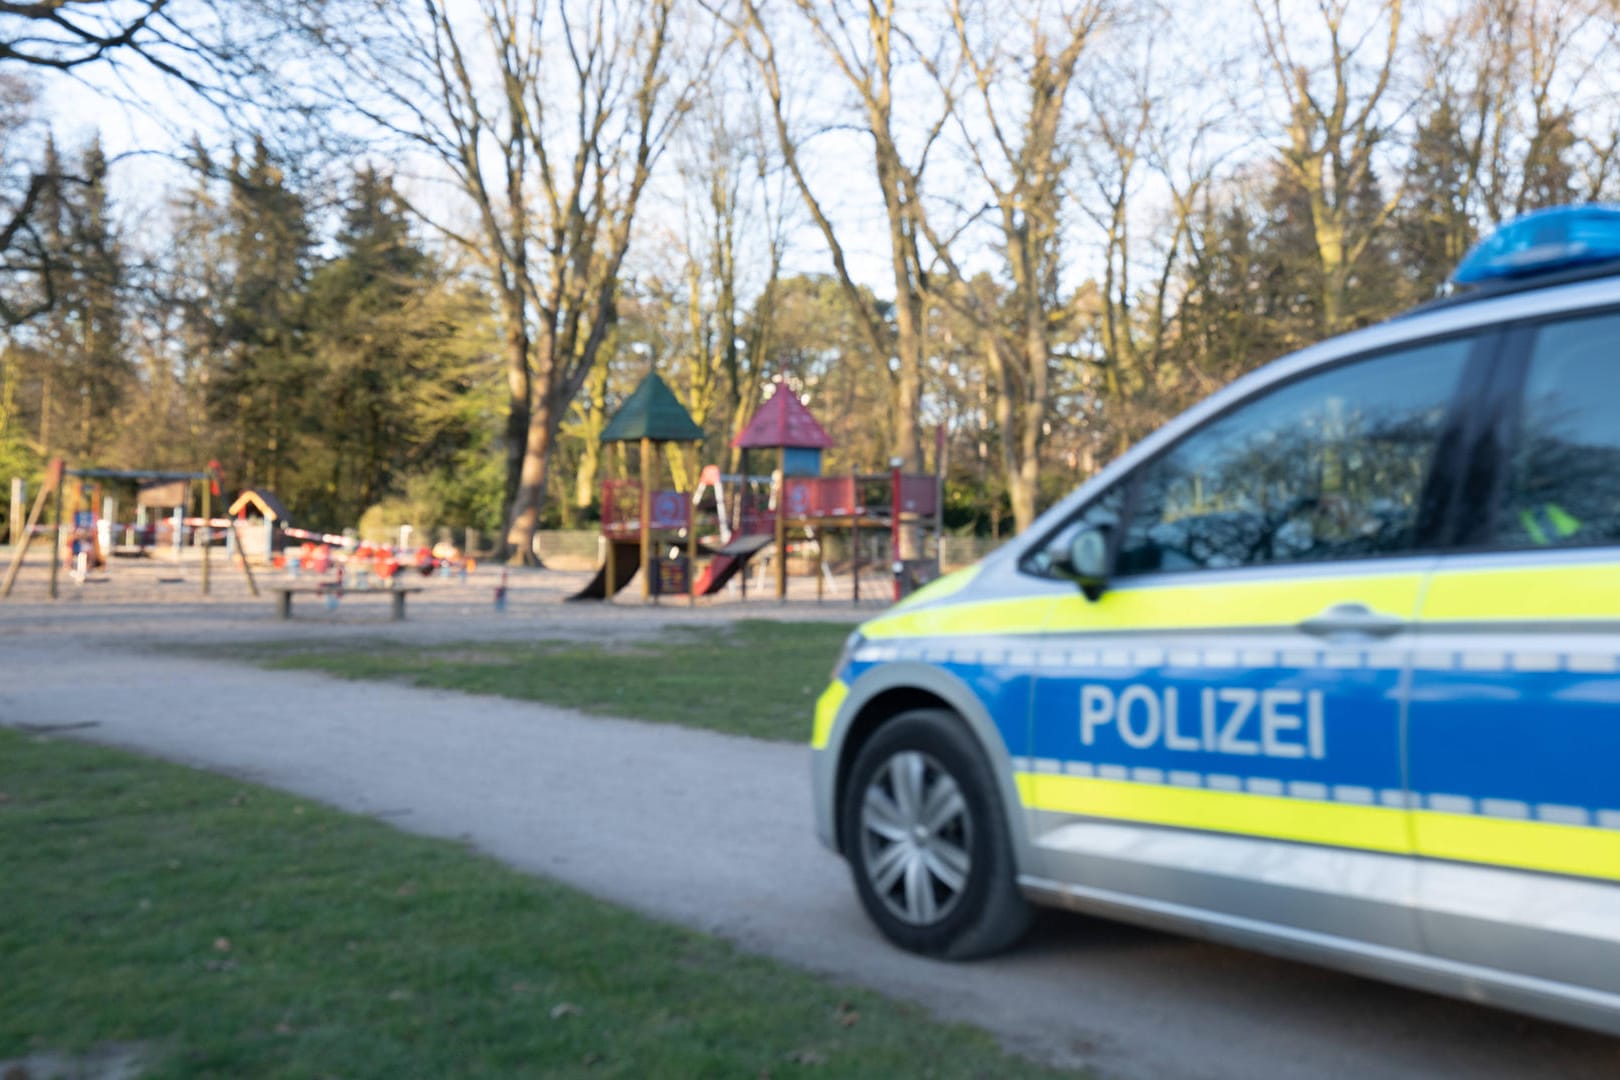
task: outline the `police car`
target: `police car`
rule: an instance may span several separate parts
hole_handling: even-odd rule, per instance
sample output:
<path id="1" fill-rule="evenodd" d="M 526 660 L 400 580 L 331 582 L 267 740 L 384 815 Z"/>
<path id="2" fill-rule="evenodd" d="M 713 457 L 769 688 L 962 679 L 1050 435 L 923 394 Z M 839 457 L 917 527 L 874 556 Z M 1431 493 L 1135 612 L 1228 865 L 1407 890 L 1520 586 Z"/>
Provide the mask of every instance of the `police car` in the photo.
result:
<path id="1" fill-rule="evenodd" d="M 1455 296 L 1294 354 L 1243 378 L 1146 439 L 979 566 L 942 579 L 853 634 L 815 711 L 813 795 L 821 839 L 847 858 L 862 906 L 888 939 L 915 952 L 965 958 L 1009 947 L 1027 926 L 1032 904 L 1057 905 L 1316 962 L 1620 1034 L 1620 208 L 1585 206 L 1542 212 L 1506 224 L 1458 266 Z"/>

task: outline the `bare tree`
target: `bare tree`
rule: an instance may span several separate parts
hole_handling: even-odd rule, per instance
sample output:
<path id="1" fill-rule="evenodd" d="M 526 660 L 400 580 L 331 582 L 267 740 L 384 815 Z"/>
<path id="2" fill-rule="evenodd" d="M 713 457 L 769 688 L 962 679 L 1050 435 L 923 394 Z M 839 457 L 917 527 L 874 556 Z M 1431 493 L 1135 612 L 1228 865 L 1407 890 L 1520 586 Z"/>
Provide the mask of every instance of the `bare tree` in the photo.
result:
<path id="1" fill-rule="evenodd" d="M 886 222 L 890 269 L 895 294 L 892 326 L 869 293 L 859 288 L 850 271 L 846 251 L 825 203 L 812 184 L 800 154 L 804 137 L 790 122 L 777 44 L 780 26 L 767 20 L 757 0 L 743 0 L 732 23 L 761 72 L 783 161 L 830 252 L 835 275 L 877 352 L 895 357 L 895 455 L 919 470 L 923 466 L 920 427 L 925 322 L 929 293 L 923 178 L 930 156 L 951 116 L 950 94 L 943 95 L 921 118 L 911 106 L 897 114 L 898 69 L 910 58 L 921 58 L 936 72 L 945 66 L 937 58 L 918 57 L 918 38 L 897 22 L 895 2 L 815 4 L 810 0 L 795 0 L 800 23 L 855 96 L 858 113 L 851 123 L 871 142 L 873 171 Z"/>
<path id="2" fill-rule="evenodd" d="M 291 142 L 318 125 L 311 122 L 313 111 L 292 94 L 274 35 L 266 33 L 262 9 L 267 0 L 0 0 L 0 326 L 14 327 L 47 313 L 56 301 L 57 283 L 69 267 L 43 248 L 33 217 L 43 203 L 68 188 L 83 187 L 90 179 L 68 171 L 36 168 L 40 148 L 19 137 L 27 104 L 36 95 L 48 102 L 52 81 L 73 80 L 166 124 L 179 142 L 179 133 L 148 103 L 149 87 L 136 88 L 129 78 L 131 71 L 155 72 L 167 88 L 180 92 L 232 128 L 262 133 L 280 125 L 278 142 Z"/>
<path id="3" fill-rule="evenodd" d="M 695 419 L 706 424 L 712 417 L 723 418 L 728 437 L 742 432 L 758 405 L 775 332 L 774 311 L 796 194 L 775 153 L 776 139 L 761 108 L 754 72 L 744 69 L 730 86 L 709 92 L 696 110 L 698 122 L 686 126 L 687 150 L 680 174 L 684 188 L 682 250 L 685 263 L 688 343 L 686 404 Z"/>
<path id="4" fill-rule="evenodd" d="M 1094 227 L 1101 249 L 1101 269 L 1095 292 L 1085 296 L 1094 328 L 1095 348 L 1087 357 L 1095 397 L 1106 407 L 1091 444 L 1121 450 L 1187 403 L 1189 398 L 1215 388 L 1177 346 L 1187 335 L 1185 306 L 1189 258 L 1196 253 L 1198 221 L 1226 152 L 1216 147 L 1228 118 L 1226 104 L 1206 87 L 1225 78 L 1223 71 L 1189 65 L 1192 56 L 1208 65 L 1210 58 L 1200 43 L 1165 34 L 1158 20 L 1113 26 L 1103 60 L 1096 64 L 1083 89 L 1089 111 L 1073 137 L 1079 149 L 1077 206 Z"/>
<path id="5" fill-rule="evenodd" d="M 687 129 L 693 136 L 689 157 L 681 171 L 687 197 L 683 215 L 687 346 L 685 404 L 696 422 L 705 426 L 727 395 L 727 379 L 737 377 L 739 358 L 738 333 L 738 231 L 741 226 L 750 156 L 727 116 L 725 102 L 710 95 L 703 103 L 701 123 Z"/>
<path id="6" fill-rule="evenodd" d="M 14 328 L 46 312 L 54 305 L 58 268 L 34 215 L 38 205 L 62 184 L 61 177 L 52 169 L 35 166 L 37 150 L 27 132 L 36 95 L 31 83 L 15 73 L 0 73 L 0 327 Z"/>
<path id="7" fill-rule="evenodd" d="M 950 13 L 957 44 L 974 88 L 954 109 L 962 142 L 992 203 L 1011 286 L 1005 302 L 968 282 L 950 255 L 950 245 L 929 232 L 929 240 L 952 280 L 951 300 L 974 320 L 982 351 L 997 386 L 994 408 L 1006 488 L 1018 530 L 1026 528 L 1036 517 L 1043 442 L 1048 429 L 1053 380 L 1054 341 L 1069 313 L 1060 293 L 1066 183 L 1069 98 L 1080 60 L 1108 8 L 1104 0 L 1082 0 L 1047 11 L 1044 5 L 1026 4 L 1017 11 L 1018 33 L 1008 33 L 1009 11 L 952 0 Z"/>
<path id="8" fill-rule="evenodd" d="M 633 222 L 652 171 L 691 99 L 694 75 L 675 77 L 673 0 L 631 0 L 582 6 L 562 0 L 479 0 L 476 20 L 441 0 L 425 0 L 419 11 L 381 4 L 361 31 L 327 24 L 320 33 L 344 66 L 330 87 L 370 119 L 440 163 L 473 206 L 476 226 L 464 230 L 419 204 L 418 212 L 480 259 L 492 282 L 503 316 L 508 390 L 506 552 L 514 562 L 534 562 L 533 540 L 546 494 L 548 470 L 560 423 L 592 370 L 614 318 L 620 272 L 633 237 Z M 690 71 L 701 75 L 705 65 L 700 57 Z M 365 90 L 351 90 L 357 75 Z"/>
<path id="9" fill-rule="evenodd" d="M 1285 142 L 1280 149 L 1281 163 L 1308 198 L 1320 268 L 1319 292 L 1324 333 L 1336 333 L 1348 325 L 1347 295 L 1353 272 L 1372 240 L 1401 201 L 1398 189 L 1369 214 L 1358 213 L 1355 205 L 1373 175 L 1376 151 L 1390 138 L 1398 118 L 1389 115 L 1388 96 L 1397 65 L 1403 22 L 1403 0 L 1375 0 L 1353 4 L 1348 0 L 1315 0 L 1314 6 L 1326 46 L 1326 62 L 1314 70 L 1296 48 L 1293 9 L 1285 13 L 1282 0 L 1250 0 L 1262 35 L 1272 86 L 1286 105 Z"/>
<path id="10" fill-rule="evenodd" d="M 171 0 L 0 0 L 0 62 L 61 71 L 71 71 L 101 62 L 135 56 L 171 78 L 200 87 L 202 82 L 193 62 L 202 57 L 211 62 L 219 56 L 215 42 L 208 40 L 186 16 L 211 5 L 194 0 L 171 4 Z"/>
<path id="11" fill-rule="evenodd" d="M 1602 197 L 1616 164 L 1620 127 L 1606 102 L 1612 102 L 1616 87 L 1604 82 L 1615 66 L 1620 27 L 1614 0 L 1475 0 L 1459 10 L 1421 43 L 1430 116 L 1444 110 L 1456 160 L 1450 174 L 1457 204 L 1487 222 L 1497 221 L 1554 202 Z"/>

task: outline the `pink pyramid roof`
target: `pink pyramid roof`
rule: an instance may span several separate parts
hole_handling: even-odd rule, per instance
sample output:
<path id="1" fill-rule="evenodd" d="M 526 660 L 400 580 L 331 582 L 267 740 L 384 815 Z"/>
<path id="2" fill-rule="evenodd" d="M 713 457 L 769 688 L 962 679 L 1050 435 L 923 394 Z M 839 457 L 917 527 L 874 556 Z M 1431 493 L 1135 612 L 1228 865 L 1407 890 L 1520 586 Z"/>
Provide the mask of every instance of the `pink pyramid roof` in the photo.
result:
<path id="1" fill-rule="evenodd" d="M 814 417 L 791 390 L 779 384 L 777 392 L 760 407 L 744 431 L 732 441 L 732 446 L 739 448 L 775 448 L 779 447 L 825 449 L 832 447 L 834 443 Z"/>

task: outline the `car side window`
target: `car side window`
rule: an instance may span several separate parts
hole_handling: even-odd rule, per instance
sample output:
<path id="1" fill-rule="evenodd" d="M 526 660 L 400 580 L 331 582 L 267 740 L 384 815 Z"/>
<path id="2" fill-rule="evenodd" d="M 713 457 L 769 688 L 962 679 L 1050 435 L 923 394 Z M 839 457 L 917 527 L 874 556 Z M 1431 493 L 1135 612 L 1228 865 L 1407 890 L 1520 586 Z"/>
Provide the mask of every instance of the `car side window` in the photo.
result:
<path id="1" fill-rule="evenodd" d="M 1620 314 L 1614 313 L 1546 325 L 1538 331 L 1531 353 L 1518 432 L 1509 463 L 1502 508 L 1496 519 L 1494 541 L 1501 547 L 1542 547 L 1620 543 Z"/>
<path id="2" fill-rule="evenodd" d="M 1414 549 L 1419 502 L 1474 339 L 1457 339 L 1379 355 L 1294 381 L 1209 423 L 1140 470 L 1130 518 L 1118 552 L 1115 574 L 1126 575 L 1389 555 Z"/>

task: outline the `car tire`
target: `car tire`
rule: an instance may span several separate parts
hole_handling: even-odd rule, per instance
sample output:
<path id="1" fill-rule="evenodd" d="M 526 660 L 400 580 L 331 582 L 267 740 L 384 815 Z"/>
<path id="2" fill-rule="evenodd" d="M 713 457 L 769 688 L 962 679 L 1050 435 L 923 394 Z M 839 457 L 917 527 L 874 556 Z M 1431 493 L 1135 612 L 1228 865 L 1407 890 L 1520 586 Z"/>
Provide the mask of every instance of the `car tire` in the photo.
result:
<path id="1" fill-rule="evenodd" d="M 945 710 L 925 709 L 906 712 L 883 724 L 860 749 L 843 790 L 840 809 L 842 843 L 862 905 L 883 934 L 900 947 L 921 954 L 964 960 L 992 954 L 1012 946 L 1029 927 L 1033 910 L 1017 888 L 1012 850 L 999 791 L 984 756 L 959 717 Z"/>

